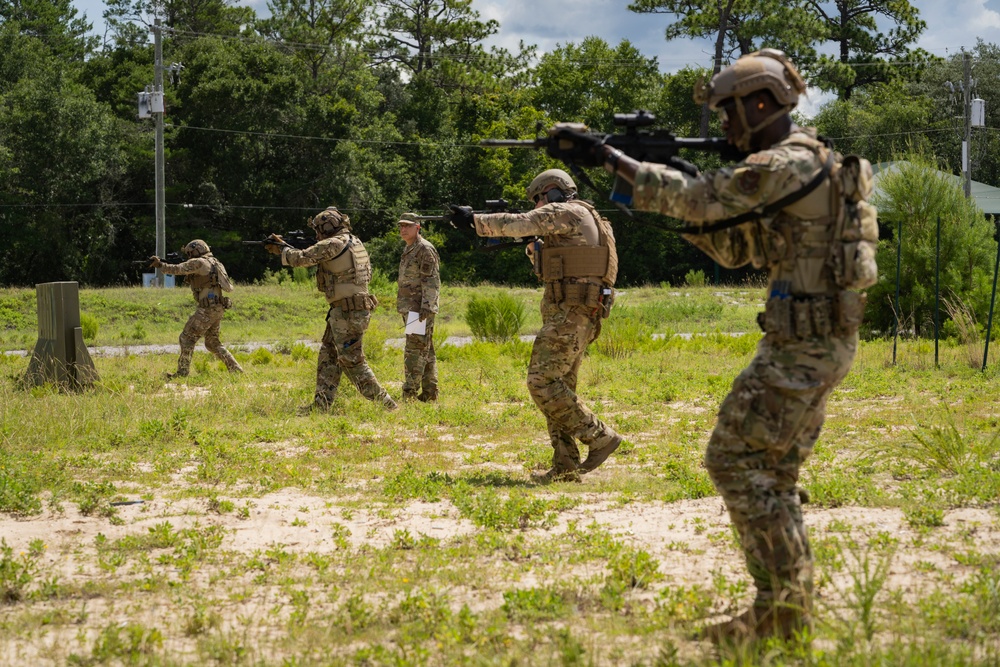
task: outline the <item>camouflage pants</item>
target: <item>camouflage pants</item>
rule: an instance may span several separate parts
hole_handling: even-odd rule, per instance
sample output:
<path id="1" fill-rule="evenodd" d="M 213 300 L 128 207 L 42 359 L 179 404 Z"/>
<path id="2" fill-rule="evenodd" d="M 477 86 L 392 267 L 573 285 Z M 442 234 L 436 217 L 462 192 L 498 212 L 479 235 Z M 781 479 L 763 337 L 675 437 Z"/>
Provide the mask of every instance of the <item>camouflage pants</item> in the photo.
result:
<path id="1" fill-rule="evenodd" d="M 366 361 L 363 349 L 363 336 L 368 327 L 370 319 L 370 312 L 362 310 L 345 312 L 339 308 L 331 308 L 328 313 L 326 327 L 318 357 L 317 376 L 314 403 L 321 408 L 328 409 L 334 402 L 341 379 L 342 374 L 346 374 L 348 378 L 365 398 L 383 403 L 388 395 L 379 383 Z"/>
<path id="2" fill-rule="evenodd" d="M 531 396 L 545 417 L 553 450 L 553 469 L 561 471 L 571 471 L 579 467 L 581 461 L 577 441 L 589 446 L 599 437 L 613 432 L 584 405 L 576 393 L 578 374 L 587 346 L 599 336 L 602 318 L 589 308 L 552 303 L 546 299 L 542 304 L 543 325 L 536 336 L 528 369 L 527 385 Z"/>
<path id="3" fill-rule="evenodd" d="M 410 334 L 406 336 L 404 352 L 404 373 L 405 377 L 402 392 L 404 398 L 415 397 L 422 391 L 422 396 L 431 400 L 436 399 L 438 394 L 438 382 L 433 338 L 434 316 L 426 318 L 426 331 L 424 335 Z"/>
<path id="4" fill-rule="evenodd" d="M 757 605 L 786 603 L 809 609 L 812 589 L 812 556 L 803 519 L 797 485 L 801 464 L 810 456 L 824 421 L 827 398 L 848 372 L 856 352 L 857 337 L 813 339 L 774 343 L 769 335 L 762 340 L 751 364 L 736 378 L 731 391 L 720 406 L 718 421 L 707 447 L 705 462 L 710 476 L 724 500 L 739 537 L 750 573 L 757 587 Z"/>
<path id="5" fill-rule="evenodd" d="M 242 368 L 234 358 L 222 344 L 220 338 L 221 322 L 226 311 L 220 303 L 205 307 L 199 306 L 189 319 L 179 337 L 180 351 L 178 362 L 177 375 L 182 376 L 188 376 L 194 349 L 198 340 L 203 336 L 206 349 L 212 353 L 225 364 L 229 372 L 242 372 Z"/>

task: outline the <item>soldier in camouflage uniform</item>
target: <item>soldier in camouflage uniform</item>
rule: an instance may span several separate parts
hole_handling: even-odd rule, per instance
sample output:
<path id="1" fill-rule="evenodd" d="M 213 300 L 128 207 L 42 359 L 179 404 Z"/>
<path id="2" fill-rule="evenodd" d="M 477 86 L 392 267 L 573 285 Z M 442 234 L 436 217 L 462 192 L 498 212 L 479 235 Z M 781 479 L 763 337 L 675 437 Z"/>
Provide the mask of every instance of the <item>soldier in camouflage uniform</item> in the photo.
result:
<path id="1" fill-rule="evenodd" d="M 221 323 L 226 309 L 231 307 L 233 301 L 222 293 L 232 291 L 232 285 L 222 263 L 213 256 L 208 245 L 201 239 L 190 241 L 182 250 L 188 260 L 178 264 L 167 264 L 155 255 L 150 258 L 150 265 L 168 275 L 186 275 L 198 308 L 187 322 L 179 338 L 180 352 L 176 373 L 168 374 L 168 378 L 185 376 L 189 374 L 194 348 L 198 340 L 203 336 L 205 347 L 224 363 L 230 372 L 243 373 L 241 366 L 222 344 L 220 338 Z"/>
<path id="2" fill-rule="evenodd" d="M 621 444 L 623 438 L 589 410 L 576 393 L 578 373 L 588 345 L 599 336 L 602 319 L 609 315 L 618 265 L 615 241 L 610 223 L 588 202 L 578 199 L 576 184 L 564 170 L 552 169 L 541 173 L 527 187 L 527 196 L 535 202 L 534 210 L 524 213 L 473 214 L 469 207 L 451 205 L 451 219 L 458 226 L 471 225 L 478 235 L 488 237 L 539 237 L 527 248 L 538 276 L 545 284 L 541 308 L 543 324 L 535 339 L 529 365 L 527 383 L 530 394 L 545 417 L 553 450 L 552 468 L 536 478 L 540 481 L 579 481 L 581 475 L 601 465 Z M 577 441 L 589 447 L 587 458 L 581 462 Z"/>
<path id="3" fill-rule="evenodd" d="M 813 561 L 800 505 L 807 496 L 798 486 L 800 467 L 812 451 L 823 424 L 827 399 L 849 370 L 856 351 L 865 295 L 854 290 L 869 286 L 878 278 L 873 256 L 877 232 L 874 209 L 863 200 L 870 194 L 871 165 L 855 156 L 841 158 L 809 128 L 797 127 L 789 116 L 806 85 L 781 51 L 765 50 L 742 57 L 696 91 L 696 99 L 719 112 L 727 138 L 747 157 L 734 166 L 692 176 L 662 164 L 640 163 L 586 135 L 554 127 L 552 133 L 591 147 L 595 162 L 634 185 L 634 206 L 688 221 L 685 237 L 725 267 L 753 266 L 769 270 L 768 300 L 759 320 L 764 334 L 751 365 L 738 376 L 723 403 L 706 451 L 705 464 L 728 509 L 757 589 L 752 608 L 733 619 L 704 629 L 703 637 L 738 642 L 773 635 L 787 638 L 810 624 Z M 851 220 L 845 183 L 852 182 L 840 168 L 853 158 L 854 182 L 863 184 L 856 196 L 868 210 L 864 243 L 842 231 Z"/>
<path id="4" fill-rule="evenodd" d="M 434 321 L 438 308 L 440 282 L 438 253 L 432 244 L 420 235 L 420 222 L 414 214 L 404 213 L 398 222 L 400 234 L 406 245 L 401 258 L 398 276 L 397 311 L 401 314 L 405 325 L 409 311 L 418 313 L 419 320 L 426 323 L 425 334 L 407 334 L 404 353 L 404 370 L 405 378 L 402 390 L 403 400 L 416 399 L 426 402 L 436 401 L 438 397 L 438 383 L 433 338 Z"/>
<path id="5" fill-rule="evenodd" d="M 315 216 L 309 223 L 316 233 L 317 243 L 304 250 L 299 250 L 286 245 L 280 236 L 272 234 L 268 239 L 275 242 L 265 245 L 266 251 L 281 256 L 282 265 L 297 267 L 317 266 L 317 287 L 325 296 L 330 306 L 318 360 L 316 387 L 312 408 L 328 412 L 333 403 L 343 374 L 347 376 L 365 398 L 379 403 L 390 409 L 396 409 L 396 404 L 379 383 L 366 361 L 363 349 L 363 336 L 369 325 L 370 314 L 377 304 L 376 297 L 367 292 L 372 273 L 370 259 L 362 241 L 350 233 L 350 218 L 332 206 Z"/>

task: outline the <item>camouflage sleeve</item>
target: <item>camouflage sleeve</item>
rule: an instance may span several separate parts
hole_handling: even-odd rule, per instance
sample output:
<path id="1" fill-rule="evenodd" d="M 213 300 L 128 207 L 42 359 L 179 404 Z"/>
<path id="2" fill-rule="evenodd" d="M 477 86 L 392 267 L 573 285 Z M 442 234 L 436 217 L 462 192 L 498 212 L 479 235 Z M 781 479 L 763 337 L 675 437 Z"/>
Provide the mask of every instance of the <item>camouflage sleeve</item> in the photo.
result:
<path id="1" fill-rule="evenodd" d="M 421 255 L 418 259 L 421 285 L 421 308 L 437 313 L 438 309 L 440 285 L 439 257 L 435 248 L 429 244 L 422 248 Z"/>
<path id="2" fill-rule="evenodd" d="M 348 242 L 348 238 L 333 237 L 319 242 L 303 250 L 292 248 L 284 248 L 281 257 L 282 265 L 296 267 L 310 267 L 337 256 L 346 246 Z"/>
<path id="3" fill-rule="evenodd" d="M 814 154 L 808 148 L 781 146 L 774 149 L 753 154 L 737 165 L 703 173 L 696 178 L 662 164 L 642 163 L 637 173 L 634 191 L 634 205 L 636 209 L 659 212 L 698 226 L 731 218 L 761 207 L 802 187 L 819 167 Z M 687 239 L 725 267 L 743 266 L 750 261 L 757 223 L 747 223 L 733 228 L 704 235 L 683 235 Z"/>
<path id="4" fill-rule="evenodd" d="M 568 202 L 546 204 L 539 208 L 523 213 L 505 213 L 477 214 L 474 218 L 477 235 L 488 237 L 503 237 L 522 238 L 528 236 L 543 236 L 569 234 L 579 231 L 582 218 L 582 213 L 585 209 Z"/>
<path id="5" fill-rule="evenodd" d="M 211 264 L 207 260 L 200 258 L 193 258 L 179 264 L 162 264 L 159 268 L 162 273 L 169 275 L 208 275 L 211 271 Z"/>

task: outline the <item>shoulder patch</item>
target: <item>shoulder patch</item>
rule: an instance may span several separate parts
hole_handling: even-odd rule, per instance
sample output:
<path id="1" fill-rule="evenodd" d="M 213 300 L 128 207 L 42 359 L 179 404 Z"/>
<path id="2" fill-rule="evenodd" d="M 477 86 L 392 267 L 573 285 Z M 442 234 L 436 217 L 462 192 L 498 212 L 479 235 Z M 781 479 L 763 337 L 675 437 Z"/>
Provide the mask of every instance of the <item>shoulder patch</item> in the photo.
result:
<path id="1" fill-rule="evenodd" d="M 745 159 L 744 163 L 748 165 L 767 166 L 771 165 L 774 156 L 768 152 L 758 152 L 750 155 Z"/>
<path id="2" fill-rule="evenodd" d="M 737 181 L 737 186 L 742 193 L 748 195 L 756 193 L 759 187 L 761 176 L 759 172 L 749 169 L 745 169 L 740 175 Z"/>

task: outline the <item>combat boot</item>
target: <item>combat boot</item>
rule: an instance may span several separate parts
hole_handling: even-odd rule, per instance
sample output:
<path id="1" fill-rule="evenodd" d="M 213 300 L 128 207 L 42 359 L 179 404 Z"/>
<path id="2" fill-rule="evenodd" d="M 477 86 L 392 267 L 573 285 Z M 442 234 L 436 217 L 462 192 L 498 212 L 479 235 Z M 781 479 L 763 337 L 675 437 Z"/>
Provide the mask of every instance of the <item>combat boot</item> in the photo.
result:
<path id="1" fill-rule="evenodd" d="M 403 390 L 401 397 L 401 402 L 410 402 L 415 400 L 419 400 L 419 396 L 414 391 L 408 390 Z"/>
<path id="2" fill-rule="evenodd" d="M 586 458 L 581 464 L 579 468 L 580 474 L 584 474 L 593 470 L 600 466 L 619 447 L 623 441 L 623 437 L 612 430 L 608 429 L 608 432 L 596 439 L 590 447 Z"/>
<path id="3" fill-rule="evenodd" d="M 788 606 L 771 606 L 754 606 L 731 620 L 710 625 L 697 634 L 696 638 L 708 640 L 718 644 L 745 644 L 774 637 L 787 641 L 804 632 L 812 630 L 811 616 L 800 608 Z"/>
<path id="4" fill-rule="evenodd" d="M 424 391 L 416 398 L 422 402 L 436 402 L 438 398 L 437 391 L 432 392 Z"/>
<path id="5" fill-rule="evenodd" d="M 398 409 L 398 404 L 387 394 L 385 394 L 380 401 L 383 406 L 389 411 L 393 411 Z"/>
<path id="6" fill-rule="evenodd" d="M 572 482 L 581 483 L 581 479 L 580 474 L 577 470 L 561 469 L 555 467 L 543 473 L 532 473 L 532 480 L 539 484 L 548 484 L 558 482 Z"/>

